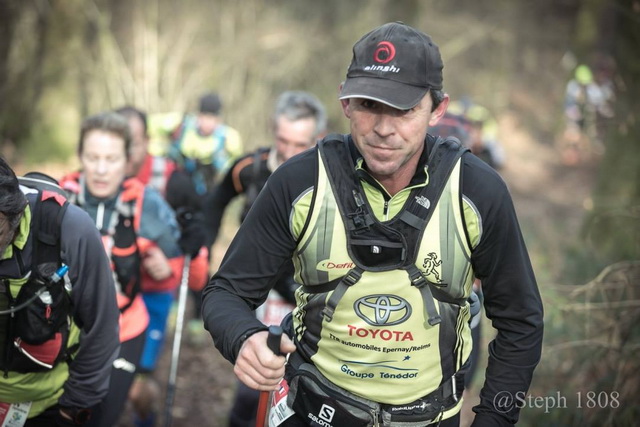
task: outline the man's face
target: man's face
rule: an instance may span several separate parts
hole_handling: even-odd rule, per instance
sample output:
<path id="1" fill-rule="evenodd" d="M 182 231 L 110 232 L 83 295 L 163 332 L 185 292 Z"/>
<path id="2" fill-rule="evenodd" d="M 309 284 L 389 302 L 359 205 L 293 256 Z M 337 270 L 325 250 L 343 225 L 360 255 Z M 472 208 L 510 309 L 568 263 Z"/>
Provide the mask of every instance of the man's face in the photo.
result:
<path id="1" fill-rule="evenodd" d="M 127 176 L 135 176 L 139 171 L 147 154 L 148 138 L 144 130 L 144 126 L 142 120 L 136 116 L 133 116 L 128 119 L 132 138 L 130 146 L 130 155 L 127 167 Z"/>
<path id="2" fill-rule="evenodd" d="M 4 214 L 0 212 L 0 258 L 2 256 L 13 240 L 15 236 L 15 229 L 11 225 L 9 220 Z"/>
<path id="3" fill-rule="evenodd" d="M 87 188 L 92 195 L 99 198 L 108 198 L 113 196 L 117 193 L 121 183 L 125 177 L 127 162 L 124 139 L 112 133 L 100 130 L 92 130 L 87 133 L 84 140 L 83 151 L 80 155 L 80 159 L 85 175 Z"/>
<path id="4" fill-rule="evenodd" d="M 314 135 L 316 124 L 315 119 L 311 118 L 305 118 L 293 121 L 283 116 L 277 118 L 275 126 L 275 145 L 279 164 L 283 163 L 292 157 L 312 147 L 315 143 Z"/>
<path id="5" fill-rule="evenodd" d="M 221 121 L 220 117 L 216 115 L 208 113 L 199 113 L 197 120 L 198 133 L 203 136 L 208 136 L 212 134 Z"/>
<path id="6" fill-rule="evenodd" d="M 379 102 L 361 98 L 341 100 L 345 116 L 350 119 L 351 134 L 358 149 L 366 163 L 366 167 L 370 174 L 383 184 L 397 182 L 404 179 L 407 183 L 415 173 L 418 161 L 423 149 L 428 127 L 436 124 L 445 111 L 448 104 L 448 96 L 432 114 L 431 110 L 432 104 L 431 96 L 428 92 L 415 107 L 409 110 L 399 110 Z"/>

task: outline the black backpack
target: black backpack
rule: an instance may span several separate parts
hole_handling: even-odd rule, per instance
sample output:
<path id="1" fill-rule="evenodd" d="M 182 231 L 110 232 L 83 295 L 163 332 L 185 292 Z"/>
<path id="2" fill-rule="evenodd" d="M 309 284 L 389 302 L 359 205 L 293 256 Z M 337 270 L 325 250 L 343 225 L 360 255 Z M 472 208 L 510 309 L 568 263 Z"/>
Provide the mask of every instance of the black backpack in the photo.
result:
<path id="1" fill-rule="evenodd" d="M 9 307 L 0 314 L 9 316 L 3 345 L 2 369 L 6 372 L 13 371 L 22 373 L 44 371 L 51 369 L 59 362 L 67 359 L 78 348 L 66 348 L 71 322 L 71 299 L 63 278 L 68 267 L 62 265 L 60 239 L 61 224 L 68 205 L 65 192 L 57 185 L 57 181 L 42 173 L 32 172 L 18 178 L 20 185 L 36 191 L 35 203 L 31 200 L 32 215 L 30 237 L 32 248 L 29 280 L 20 287 L 17 297 L 13 297 L 6 285 Z"/>

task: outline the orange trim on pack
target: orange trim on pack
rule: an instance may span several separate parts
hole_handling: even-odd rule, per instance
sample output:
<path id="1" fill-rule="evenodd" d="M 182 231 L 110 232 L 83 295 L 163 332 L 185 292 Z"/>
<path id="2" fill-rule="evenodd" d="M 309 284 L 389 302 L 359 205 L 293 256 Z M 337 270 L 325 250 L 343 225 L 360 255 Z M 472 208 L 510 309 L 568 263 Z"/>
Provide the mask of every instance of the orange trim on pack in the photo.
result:
<path id="1" fill-rule="evenodd" d="M 141 181 L 144 185 L 148 185 L 152 174 L 153 158 L 150 154 L 146 154 L 145 158 L 136 176 L 137 179 Z"/>
<path id="2" fill-rule="evenodd" d="M 66 198 L 60 194 L 53 191 L 46 190 L 42 190 L 42 200 L 54 199 L 60 206 L 64 205 Z"/>
<path id="3" fill-rule="evenodd" d="M 111 253 L 115 256 L 120 257 L 124 257 L 129 256 L 135 253 L 138 246 L 134 245 L 130 245 L 132 246 L 125 248 L 115 247 L 115 246 L 111 249 Z"/>
<path id="4" fill-rule="evenodd" d="M 238 162 L 232 171 L 232 179 L 234 187 L 237 193 L 242 193 L 244 190 L 240 180 L 240 174 L 243 169 L 253 164 L 253 156 L 250 156 Z"/>
<path id="5" fill-rule="evenodd" d="M 255 155 L 252 155 L 238 162 L 232 170 L 232 179 L 234 187 L 237 193 L 241 194 L 244 190 L 240 180 L 240 174 L 243 169 L 253 164 Z M 269 155 L 269 151 L 261 154 L 260 161 L 267 159 Z"/>
<path id="6" fill-rule="evenodd" d="M 121 195 L 123 202 L 129 202 L 135 200 L 139 198 L 143 195 L 144 189 L 144 184 L 139 180 L 135 177 L 130 177 L 125 180 L 122 185 L 123 189 Z"/>
<path id="7" fill-rule="evenodd" d="M 140 222 L 142 213 L 142 209 L 144 197 L 144 184 L 140 180 L 135 177 L 127 178 L 123 183 L 123 190 L 121 194 L 122 201 L 125 202 L 135 201 L 134 222 L 134 229 L 137 233 L 140 229 Z"/>

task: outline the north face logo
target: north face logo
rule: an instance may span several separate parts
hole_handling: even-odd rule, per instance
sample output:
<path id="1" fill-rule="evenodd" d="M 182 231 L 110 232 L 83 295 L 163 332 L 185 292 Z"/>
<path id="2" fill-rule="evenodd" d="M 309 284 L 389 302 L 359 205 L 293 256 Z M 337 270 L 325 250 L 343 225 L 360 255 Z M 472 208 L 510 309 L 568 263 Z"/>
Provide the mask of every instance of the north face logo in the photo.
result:
<path id="1" fill-rule="evenodd" d="M 430 203 L 429 199 L 424 196 L 416 196 L 415 198 L 417 203 L 427 209 L 430 207 Z"/>

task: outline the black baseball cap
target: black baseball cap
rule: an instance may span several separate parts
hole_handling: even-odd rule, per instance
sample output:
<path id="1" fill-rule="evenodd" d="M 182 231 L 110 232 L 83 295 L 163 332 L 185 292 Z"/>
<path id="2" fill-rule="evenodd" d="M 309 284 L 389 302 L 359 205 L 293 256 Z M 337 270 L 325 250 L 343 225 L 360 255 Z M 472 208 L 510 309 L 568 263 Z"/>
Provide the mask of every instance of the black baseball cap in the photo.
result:
<path id="1" fill-rule="evenodd" d="M 441 90 L 443 79 L 442 74 L 443 64 L 438 47 L 428 35 L 401 22 L 395 22 L 382 25 L 363 36 L 353 47 L 353 57 L 347 73 L 347 77 L 339 96 L 340 99 L 355 98 L 365 98 L 381 102 L 398 109 L 409 109 L 417 105 L 430 89 Z"/>

